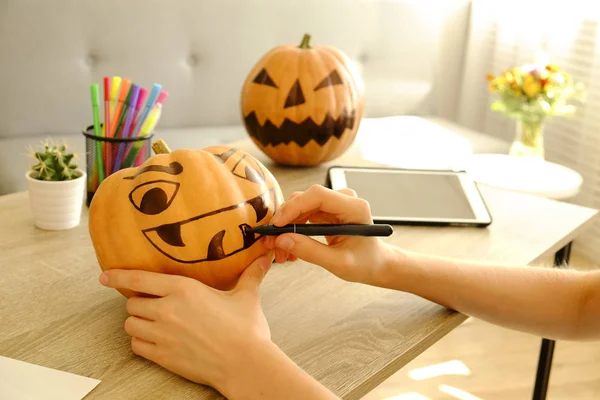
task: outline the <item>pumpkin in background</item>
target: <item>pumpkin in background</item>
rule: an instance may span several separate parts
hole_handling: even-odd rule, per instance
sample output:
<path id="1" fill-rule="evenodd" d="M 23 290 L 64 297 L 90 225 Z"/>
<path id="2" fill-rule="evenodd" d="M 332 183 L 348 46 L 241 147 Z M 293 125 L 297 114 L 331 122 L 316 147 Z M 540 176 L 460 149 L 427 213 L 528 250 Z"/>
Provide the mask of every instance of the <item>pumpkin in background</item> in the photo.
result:
<path id="1" fill-rule="evenodd" d="M 343 154 L 354 140 L 364 113 L 364 93 L 362 81 L 350 59 L 337 49 L 330 46 L 310 47 L 310 35 L 305 35 L 300 45 L 287 45 L 277 46 L 265 54 L 251 70 L 244 83 L 241 96 L 241 108 L 243 121 L 248 134 L 260 149 L 275 162 L 286 165 L 299 166 L 317 165 L 336 158 Z"/>
<path id="2" fill-rule="evenodd" d="M 166 154 L 158 154 L 150 158 L 139 167 L 120 170 L 103 181 L 94 195 L 89 211 L 89 231 L 100 267 L 104 270 L 115 268 L 139 269 L 157 272 L 182 275 L 196 279 L 214 288 L 226 290 L 234 286 L 242 271 L 254 260 L 269 251 L 249 228 L 267 223 L 284 199 L 275 177 L 257 160 L 243 151 L 226 146 L 215 146 L 199 150 L 182 149 Z M 131 291 L 119 290 L 126 298 L 132 295 Z"/>

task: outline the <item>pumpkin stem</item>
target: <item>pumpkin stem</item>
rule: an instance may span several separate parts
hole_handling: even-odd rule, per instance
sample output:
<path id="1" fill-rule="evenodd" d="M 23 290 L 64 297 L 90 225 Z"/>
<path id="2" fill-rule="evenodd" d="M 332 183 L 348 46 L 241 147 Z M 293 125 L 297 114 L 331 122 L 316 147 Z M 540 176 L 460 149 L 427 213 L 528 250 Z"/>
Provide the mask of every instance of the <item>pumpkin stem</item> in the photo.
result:
<path id="1" fill-rule="evenodd" d="M 311 47 L 309 43 L 311 37 L 310 34 L 305 33 L 300 44 L 298 47 L 302 49 L 310 49 Z"/>
<path id="2" fill-rule="evenodd" d="M 161 139 L 160 139 L 152 144 L 152 148 L 156 155 L 157 154 L 166 154 L 171 153 L 171 151 L 165 142 Z"/>

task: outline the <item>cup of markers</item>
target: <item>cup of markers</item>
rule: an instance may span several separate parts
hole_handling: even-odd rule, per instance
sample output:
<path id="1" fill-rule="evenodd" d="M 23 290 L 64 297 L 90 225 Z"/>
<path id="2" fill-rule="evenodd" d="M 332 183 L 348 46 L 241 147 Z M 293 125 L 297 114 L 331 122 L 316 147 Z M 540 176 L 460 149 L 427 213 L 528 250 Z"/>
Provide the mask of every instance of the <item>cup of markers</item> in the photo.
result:
<path id="1" fill-rule="evenodd" d="M 116 77 L 104 77 L 103 108 L 103 122 L 100 116 L 100 92 L 99 85 L 95 83 L 91 85 L 91 95 L 93 123 L 82 131 L 86 141 L 87 195 L 86 203 L 89 207 L 96 190 L 103 181 L 113 173 L 122 169 L 139 166 L 150 157 L 153 131 L 161 115 L 163 103 L 169 95 L 160 84 L 155 83 L 150 91 L 134 83 L 130 80 Z"/>

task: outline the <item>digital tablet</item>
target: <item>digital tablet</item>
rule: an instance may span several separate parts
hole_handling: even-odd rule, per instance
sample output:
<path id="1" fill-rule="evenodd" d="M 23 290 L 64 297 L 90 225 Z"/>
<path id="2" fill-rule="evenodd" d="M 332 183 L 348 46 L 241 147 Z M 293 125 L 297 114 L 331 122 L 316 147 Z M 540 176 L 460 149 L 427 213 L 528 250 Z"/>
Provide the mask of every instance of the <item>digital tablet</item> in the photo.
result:
<path id="1" fill-rule="evenodd" d="M 441 225 L 455 225 L 485 227 L 492 223 L 492 218 L 476 184 L 465 171 L 418 170 L 390 168 L 360 167 L 330 167 L 327 173 L 327 186 L 335 191 L 344 188 L 351 188 L 362 198 L 369 202 L 374 222 L 392 224 Z"/>

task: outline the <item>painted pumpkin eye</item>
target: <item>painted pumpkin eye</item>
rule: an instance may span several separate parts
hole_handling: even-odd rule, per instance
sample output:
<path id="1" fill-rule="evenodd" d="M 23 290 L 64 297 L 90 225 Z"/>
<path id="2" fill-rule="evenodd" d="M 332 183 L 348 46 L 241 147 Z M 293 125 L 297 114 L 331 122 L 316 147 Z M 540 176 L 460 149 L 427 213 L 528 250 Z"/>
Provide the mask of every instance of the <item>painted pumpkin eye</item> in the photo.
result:
<path id="1" fill-rule="evenodd" d="M 179 188 L 180 183 L 163 180 L 157 180 L 141 184 L 135 187 L 131 192 L 129 196 L 130 201 L 137 210 L 148 215 L 156 215 L 166 210 L 171 204 Z"/>
<path id="2" fill-rule="evenodd" d="M 231 148 L 220 154 L 217 154 L 213 153 L 214 156 L 223 163 L 224 163 L 238 150 L 235 148 Z"/>
<path id="3" fill-rule="evenodd" d="M 266 178 L 260 167 L 254 158 L 245 154 L 233 165 L 231 172 L 236 176 L 243 179 L 259 184 L 265 183 Z M 222 163 L 226 163 L 229 159 L 232 156 L 239 150 L 235 148 L 231 148 L 221 153 L 213 153 L 217 160 L 221 161 Z"/>
<path id="4" fill-rule="evenodd" d="M 232 171 L 233 174 L 241 178 L 255 183 L 259 185 L 265 183 L 265 178 L 264 174 L 258 164 L 252 158 L 244 156 L 239 160 L 233 168 Z"/>
<path id="5" fill-rule="evenodd" d="M 275 87 L 273 88 L 278 88 L 278 87 L 269 75 L 265 68 L 263 68 L 257 75 L 254 79 L 253 82 L 259 84 L 270 86 Z"/>
<path id="6" fill-rule="evenodd" d="M 315 91 L 323 88 L 335 85 L 343 84 L 343 80 L 342 79 L 337 71 L 338 70 L 333 70 L 330 74 L 317 85 L 314 89 Z"/>

